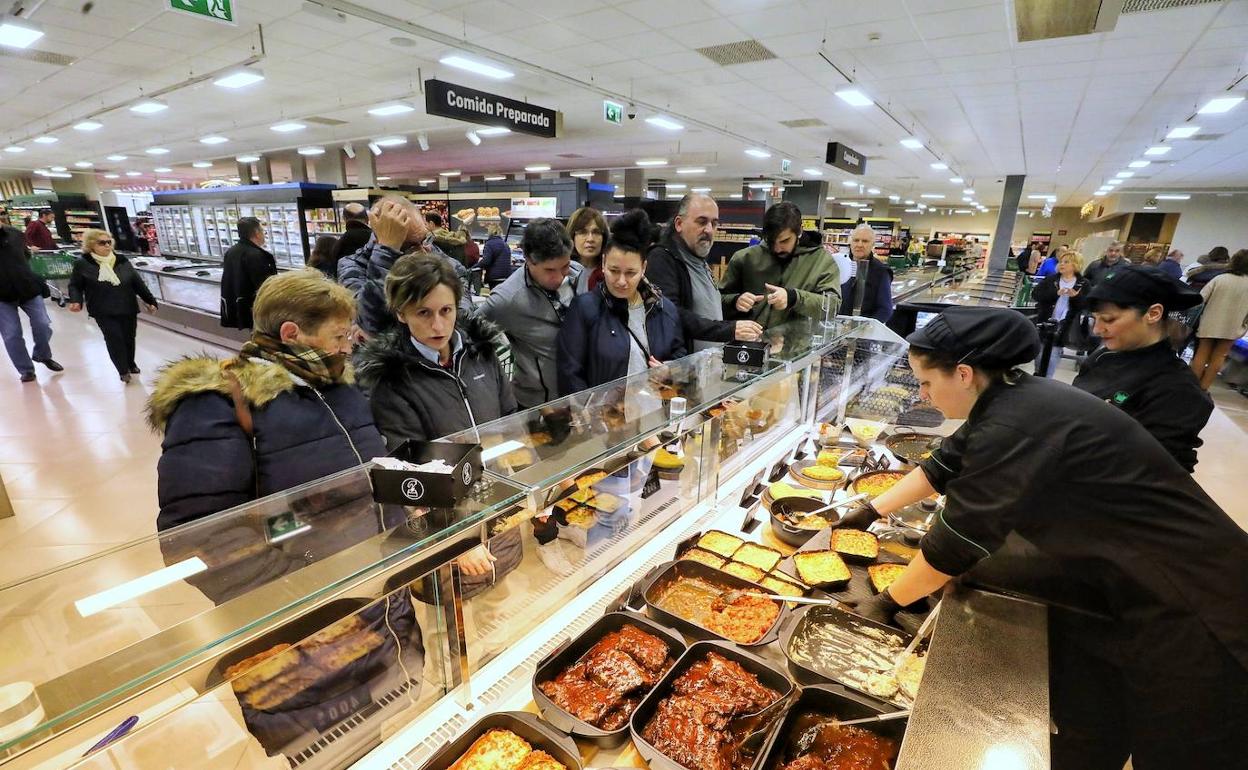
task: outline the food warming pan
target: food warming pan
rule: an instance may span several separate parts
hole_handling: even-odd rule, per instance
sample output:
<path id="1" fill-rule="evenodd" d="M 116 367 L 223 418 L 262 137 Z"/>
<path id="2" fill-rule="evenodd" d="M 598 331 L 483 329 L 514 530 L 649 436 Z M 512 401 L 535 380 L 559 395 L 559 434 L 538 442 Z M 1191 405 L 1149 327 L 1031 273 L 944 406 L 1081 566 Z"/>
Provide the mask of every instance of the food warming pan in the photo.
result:
<path id="1" fill-rule="evenodd" d="M 814 622 L 834 624 L 846 628 L 858 627 L 871 629 L 897 637 L 901 640 L 902 649 L 914 636 L 904 631 L 835 609 L 818 606 L 808 606 L 800 609 L 791 614 L 780 631 L 779 646 L 788 663 L 788 668 L 795 681 L 802 685 L 822 685 L 831 682 L 860 692 L 862 698 L 882 705 L 886 712 L 898 709 L 888 701 L 860 690 L 851 683 L 840 681 L 837 677 L 838 667 L 830 660 L 823 671 L 817 671 L 806 664 L 797 661 L 791 653 L 792 640 Z"/>
<path id="2" fill-rule="evenodd" d="M 837 685 L 820 684 L 802 687 L 797 697 L 790 705 L 771 734 L 754 767 L 758 770 L 777 770 L 784 765 L 784 755 L 789 743 L 789 736 L 797 719 L 806 713 L 817 712 L 832 715 L 844 721 L 873 716 L 897 710 Z M 899 719 L 860 727 L 876 734 L 895 739 L 900 747 L 908 719 Z"/>
<path id="3" fill-rule="evenodd" d="M 633 625 L 667 643 L 670 657 L 676 660 L 685 652 L 686 646 L 680 634 L 657 623 L 641 614 L 627 611 L 618 611 L 605 614 L 578 636 L 564 642 L 538 664 L 531 682 L 532 695 L 543 718 L 559 729 L 604 748 L 617 748 L 629 739 L 629 727 L 627 723 L 617 730 L 609 731 L 597 727 L 574 716 L 556 705 L 539 687 L 539 683 L 551 680 L 578 660 L 602 638 L 626 625 Z"/>
<path id="4" fill-rule="evenodd" d="M 535 750 L 539 749 L 545 751 L 569 770 L 583 770 L 579 752 L 575 743 L 571 738 L 554 730 L 531 713 L 503 711 L 487 715 L 455 739 L 443 745 L 420 770 L 446 770 L 465 754 L 477 738 L 492 729 L 508 730 L 529 742 Z"/>
<path id="5" fill-rule="evenodd" d="M 686 768 L 657 749 L 642 736 L 643 729 L 656 712 L 659 702 L 670 695 L 674 681 L 695 663 L 713 651 L 739 664 L 748 672 L 756 676 L 762 685 L 778 692 L 781 699 L 788 698 L 795 689 L 793 684 L 783 669 L 731 643 L 722 641 L 700 641 L 690 645 L 684 654 L 642 701 L 635 710 L 630 720 L 630 729 L 634 745 L 652 770 L 701 770 L 697 768 Z M 767 747 L 764 743 L 760 756 Z"/>
<path id="6" fill-rule="evenodd" d="M 746 644 L 731 641 L 695 622 L 681 617 L 655 605 L 654 601 L 666 587 L 679 578 L 697 578 L 714 585 L 722 587 L 724 591 L 733 590 L 768 593 L 767 589 L 755 583 L 698 562 L 686 560 L 680 560 L 659 565 L 644 579 L 640 594 L 646 603 L 646 613 L 660 623 L 676 629 L 690 638 L 701 640 L 722 640 L 748 648 L 761 646 L 775 640 L 788 611 L 785 603 L 777 602 L 780 612 L 770 629 L 754 642 Z"/>

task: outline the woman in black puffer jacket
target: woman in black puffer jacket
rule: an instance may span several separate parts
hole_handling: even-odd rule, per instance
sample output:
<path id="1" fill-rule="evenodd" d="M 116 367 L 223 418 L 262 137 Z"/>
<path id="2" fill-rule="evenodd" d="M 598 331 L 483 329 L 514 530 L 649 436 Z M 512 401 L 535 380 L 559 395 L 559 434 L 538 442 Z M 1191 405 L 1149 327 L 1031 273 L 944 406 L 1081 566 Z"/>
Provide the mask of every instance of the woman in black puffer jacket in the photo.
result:
<path id="1" fill-rule="evenodd" d="M 470 429 L 516 411 L 516 401 L 493 347 L 499 331 L 492 323 L 475 316 L 461 318 L 458 309 L 463 285 L 446 260 L 427 254 L 409 254 L 396 261 L 386 280 L 387 307 L 399 318 L 399 328 L 375 336 L 356 356 L 360 383 L 369 391 L 373 416 L 391 451 L 407 439 L 432 440 Z M 509 593 L 501 579 L 519 565 L 523 555 L 520 529 L 514 526 L 492 537 L 486 545 L 473 549 L 457 559 L 462 572 L 464 598 L 482 596 L 470 605 L 478 633 L 492 624 Z"/>

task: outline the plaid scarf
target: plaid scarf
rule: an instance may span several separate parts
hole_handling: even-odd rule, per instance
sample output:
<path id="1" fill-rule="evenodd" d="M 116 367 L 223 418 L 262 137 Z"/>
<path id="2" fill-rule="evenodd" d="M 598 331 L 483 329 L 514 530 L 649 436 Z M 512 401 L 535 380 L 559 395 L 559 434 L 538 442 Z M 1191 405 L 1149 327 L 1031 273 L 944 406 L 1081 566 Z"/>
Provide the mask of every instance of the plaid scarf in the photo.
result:
<path id="1" fill-rule="evenodd" d="M 278 338 L 256 331 L 240 351 L 238 359 L 258 358 L 278 364 L 313 387 L 326 387 L 344 382 L 348 354 L 340 353 L 331 354 L 319 349 L 295 343 L 284 343 Z"/>

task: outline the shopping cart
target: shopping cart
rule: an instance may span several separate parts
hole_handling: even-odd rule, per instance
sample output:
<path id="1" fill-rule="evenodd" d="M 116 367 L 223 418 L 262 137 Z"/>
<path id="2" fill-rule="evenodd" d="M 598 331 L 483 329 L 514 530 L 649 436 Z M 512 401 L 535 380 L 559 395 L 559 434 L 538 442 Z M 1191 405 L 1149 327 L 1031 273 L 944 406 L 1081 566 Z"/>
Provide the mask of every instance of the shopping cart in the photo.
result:
<path id="1" fill-rule="evenodd" d="M 31 268 L 36 275 L 45 280 L 51 293 L 51 298 L 61 307 L 65 307 L 67 300 L 65 289 L 60 286 L 59 282 L 67 282 L 72 273 L 75 258 L 72 254 L 56 251 L 34 252 L 31 258 Z"/>

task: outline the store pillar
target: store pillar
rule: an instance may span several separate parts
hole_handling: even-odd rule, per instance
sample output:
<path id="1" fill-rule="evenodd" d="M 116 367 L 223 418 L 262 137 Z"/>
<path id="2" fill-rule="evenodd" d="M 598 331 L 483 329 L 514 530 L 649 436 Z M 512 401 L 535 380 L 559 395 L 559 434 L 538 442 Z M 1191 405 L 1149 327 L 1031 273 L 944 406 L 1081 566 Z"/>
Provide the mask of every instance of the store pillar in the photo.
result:
<path id="1" fill-rule="evenodd" d="M 362 188 L 371 188 L 377 186 L 377 178 L 376 157 L 370 152 L 356 153 L 355 162 L 356 174 L 357 178 L 356 185 Z"/>
<path id="2" fill-rule="evenodd" d="M 290 169 L 290 182 L 310 182 L 309 177 L 306 157 L 295 152 L 288 155 L 288 161 Z"/>
<path id="3" fill-rule="evenodd" d="M 802 180 L 801 185 L 785 187 L 782 198 L 797 205 L 804 215 L 810 217 L 818 217 L 821 213 L 828 189 L 827 181 L 815 180 Z"/>
<path id="4" fill-rule="evenodd" d="M 1019 202 L 1021 198 L 1025 175 L 1010 175 L 1006 177 L 998 221 L 993 236 L 988 262 L 989 271 L 1006 271 L 1012 235 L 1016 222 Z"/>
<path id="5" fill-rule="evenodd" d="M 273 183 L 272 169 L 270 156 L 262 156 L 255 164 L 256 174 L 259 178 L 259 183 L 268 185 Z"/>
<path id="6" fill-rule="evenodd" d="M 635 168 L 624 170 L 624 189 L 623 193 L 625 197 L 643 198 L 645 194 L 646 186 L 645 174 L 644 169 Z"/>
<path id="7" fill-rule="evenodd" d="M 246 163 L 241 161 L 236 161 L 237 174 L 242 185 L 251 185 L 256 183 L 253 177 L 252 169 L 250 163 Z"/>
<path id="8" fill-rule="evenodd" d="M 314 169 L 317 183 L 326 184 L 332 184 L 340 188 L 346 188 L 346 174 L 345 155 L 342 151 L 341 146 L 326 147 L 326 153 L 316 157 Z M 361 153 L 356 153 L 358 158 Z"/>

